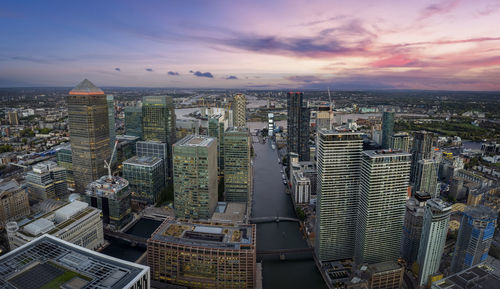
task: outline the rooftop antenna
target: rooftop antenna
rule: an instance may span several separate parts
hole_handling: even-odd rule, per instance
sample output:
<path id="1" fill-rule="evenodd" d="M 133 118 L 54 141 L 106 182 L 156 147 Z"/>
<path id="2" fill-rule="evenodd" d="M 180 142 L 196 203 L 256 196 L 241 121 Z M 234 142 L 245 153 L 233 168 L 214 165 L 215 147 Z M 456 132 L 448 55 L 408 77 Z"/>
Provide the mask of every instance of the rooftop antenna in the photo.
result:
<path id="1" fill-rule="evenodd" d="M 105 164 L 104 167 L 107 168 L 108 172 L 108 180 L 110 181 L 112 180 L 111 167 L 112 162 L 117 146 L 118 140 L 115 140 L 114 146 L 111 157 L 109 163 L 105 160 L 104 161 Z"/>

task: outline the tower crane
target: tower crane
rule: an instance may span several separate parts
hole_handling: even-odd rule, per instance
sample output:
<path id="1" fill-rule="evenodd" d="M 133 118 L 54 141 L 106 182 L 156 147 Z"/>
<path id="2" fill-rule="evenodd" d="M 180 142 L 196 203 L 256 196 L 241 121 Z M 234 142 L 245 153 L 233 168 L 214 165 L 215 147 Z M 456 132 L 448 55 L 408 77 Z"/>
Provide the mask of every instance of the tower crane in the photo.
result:
<path id="1" fill-rule="evenodd" d="M 105 160 L 104 161 L 104 167 L 107 168 L 108 172 L 108 180 L 112 180 L 111 166 L 114 155 L 115 154 L 118 142 L 118 140 L 115 140 L 114 146 L 113 149 L 109 163 Z"/>

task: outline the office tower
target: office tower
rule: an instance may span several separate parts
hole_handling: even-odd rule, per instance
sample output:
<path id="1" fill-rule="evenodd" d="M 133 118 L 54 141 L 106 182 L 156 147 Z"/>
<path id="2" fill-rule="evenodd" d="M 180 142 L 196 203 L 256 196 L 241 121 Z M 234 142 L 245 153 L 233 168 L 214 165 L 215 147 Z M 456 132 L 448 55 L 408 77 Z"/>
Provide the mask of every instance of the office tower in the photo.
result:
<path id="1" fill-rule="evenodd" d="M 143 135 L 142 128 L 142 121 L 143 123 L 142 114 L 142 107 L 126 107 L 124 111 L 125 119 L 125 134 L 131 136 L 136 136 L 142 139 Z"/>
<path id="2" fill-rule="evenodd" d="M 15 111 L 10 111 L 8 112 L 8 116 L 9 124 L 12 125 L 19 125 L 19 120 L 18 113 Z"/>
<path id="3" fill-rule="evenodd" d="M 135 136 L 125 135 L 118 135 L 116 136 L 117 144 L 116 153 L 117 157 L 117 161 L 120 163 L 136 155 L 136 145 L 139 140 L 139 137 Z"/>
<path id="4" fill-rule="evenodd" d="M 458 272 L 473 266 L 483 261 L 487 258 L 490 247 L 492 242 L 495 229 L 497 222 L 498 212 L 494 209 L 484 206 L 478 206 L 476 207 L 468 207 L 464 212 L 462 217 L 451 265 L 451 272 Z"/>
<path id="5" fill-rule="evenodd" d="M 151 268 L 151 279 L 182 286 L 184 288 L 256 288 L 256 227 L 252 224 L 240 224 L 196 221 L 198 222 L 190 222 L 167 219 L 155 231 L 148 240 L 147 253 L 147 265 Z"/>
<path id="6" fill-rule="evenodd" d="M 27 173 L 26 178 L 30 199 L 37 201 L 42 201 L 48 199 L 63 198 L 67 193 L 66 171 L 64 168 L 57 166 L 56 162 L 48 161 L 44 161 L 33 166 L 33 170 Z"/>
<path id="7" fill-rule="evenodd" d="M 165 185 L 164 163 L 162 159 L 157 157 L 143 156 L 141 157 L 135 156 L 123 162 L 123 176 L 129 183 L 130 188 L 132 192 L 132 198 L 144 201 L 150 204 L 157 202 L 159 196 Z"/>
<path id="8" fill-rule="evenodd" d="M 75 183 L 73 171 L 72 156 L 72 152 L 70 143 L 65 143 L 56 148 L 56 153 L 57 163 L 58 165 L 66 170 L 66 180 L 68 187 L 74 189 L 75 185 Z"/>
<path id="9" fill-rule="evenodd" d="M 225 201 L 232 202 L 247 202 L 252 191 L 252 184 L 251 149 L 251 140 L 248 128 L 244 127 L 235 127 L 233 128 L 229 128 L 224 134 L 224 177 Z"/>
<path id="10" fill-rule="evenodd" d="M 320 261 L 352 258 L 354 254 L 354 248 L 360 169 L 361 156 L 363 141 L 360 133 L 327 131 L 323 130 L 318 133 L 317 168 L 317 191 L 315 251 Z"/>
<path id="11" fill-rule="evenodd" d="M 106 97 L 103 91 L 92 84 L 89 80 L 85 79 L 69 92 L 67 99 L 68 106 L 70 142 L 71 142 L 72 153 L 73 173 L 75 181 L 75 190 L 79 193 L 84 193 L 86 186 L 91 182 L 106 174 L 106 170 L 104 166 L 104 160 L 109 160 L 110 154 L 108 109 Z"/>
<path id="12" fill-rule="evenodd" d="M 6 288 L 96 288 L 125 289 L 150 288 L 149 267 L 111 257 L 79 246 L 50 235 L 44 235 L 0 257 L 0 279 Z"/>
<path id="13" fill-rule="evenodd" d="M 420 286 L 427 284 L 430 276 L 438 272 L 446 240 L 448 229 L 448 223 L 450 218 L 452 206 L 437 198 L 436 198 L 427 201 L 423 223 L 423 227 L 417 261 L 418 267 L 419 268 L 418 281 Z"/>
<path id="14" fill-rule="evenodd" d="M 309 132 L 310 110 L 303 103 L 303 92 L 288 92 L 287 109 L 288 113 L 287 126 L 288 140 L 287 144 L 289 153 L 293 152 L 299 154 L 299 161 L 307 161 L 310 159 L 309 146 Z"/>
<path id="15" fill-rule="evenodd" d="M 412 164 L 411 168 L 410 181 L 415 184 L 418 168 L 418 161 L 425 159 L 430 159 L 432 155 L 432 142 L 433 134 L 426 131 L 419 131 L 414 133 L 413 144 L 411 149 L 412 157 Z"/>
<path id="16" fill-rule="evenodd" d="M 268 136 L 272 137 L 274 134 L 274 114 L 272 113 L 268 113 Z"/>
<path id="17" fill-rule="evenodd" d="M 391 144 L 391 137 L 393 136 L 394 124 L 394 119 L 395 113 L 393 112 L 389 112 L 385 111 L 382 115 L 382 148 L 386 149 L 390 148 Z"/>
<path id="18" fill-rule="evenodd" d="M 394 134 L 391 138 L 391 148 L 395 150 L 400 150 L 404 152 L 410 152 L 410 138 L 408 134 L 409 133 L 402 132 L 404 133 L 400 133 Z"/>
<path id="19" fill-rule="evenodd" d="M 318 107 L 316 114 L 316 129 L 317 131 L 324 130 L 328 130 L 332 129 L 331 122 L 332 122 L 331 117 L 332 115 L 330 106 L 329 106 L 321 105 L 323 106 Z"/>
<path id="20" fill-rule="evenodd" d="M 112 175 L 111 179 L 106 175 L 89 184 L 85 193 L 84 196 L 85 201 L 92 207 L 102 210 L 102 219 L 104 224 L 109 226 L 115 230 L 119 230 L 122 228 L 132 220 L 131 209 L 131 194 L 129 186 L 129 182 L 126 179 Z"/>
<path id="21" fill-rule="evenodd" d="M 237 94 L 234 96 L 233 109 L 233 123 L 234 127 L 246 127 L 246 99 L 245 95 L 241 94 Z"/>
<path id="22" fill-rule="evenodd" d="M 0 226 L 4 226 L 7 222 L 12 221 L 18 220 L 23 218 L 30 214 L 30 208 L 29 204 L 28 195 L 24 189 L 14 180 L 4 182 L 0 183 Z"/>
<path id="23" fill-rule="evenodd" d="M 103 223 L 100 216 L 101 211 L 95 208 L 89 207 L 87 203 L 76 200 L 70 203 L 60 206 L 55 210 L 41 215 L 39 214 L 32 218 L 29 218 L 29 222 L 23 222 L 23 225 L 19 224 L 19 229 L 11 234 L 9 237 L 10 248 L 15 248 L 19 247 L 47 233 L 53 236 L 69 242 L 86 248 L 92 250 L 100 249 L 105 243 L 103 229 Z"/>
<path id="24" fill-rule="evenodd" d="M 403 230 L 403 235 L 401 247 L 402 256 L 405 260 L 408 267 L 411 267 L 417 259 L 422 232 L 424 216 L 427 201 L 431 199 L 430 194 L 422 192 L 416 192 L 413 197 L 407 200 L 406 207 Z"/>
<path id="25" fill-rule="evenodd" d="M 176 118 L 174 104 L 171 96 L 145 96 L 142 101 L 143 135 L 144 140 L 149 141 L 156 141 L 168 144 L 167 145 L 167 155 L 166 159 L 167 165 L 166 170 L 168 174 L 168 180 L 170 180 L 172 175 L 172 146 L 176 140 Z"/>
<path id="26" fill-rule="evenodd" d="M 388 150 L 380 150 L 378 151 L 364 151 L 362 155 L 359 191 L 358 211 L 356 231 L 355 260 L 357 264 L 368 263 L 374 263 L 398 260 L 405 212 L 411 156 L 410 154 Z"/>
<path id="27" fill-rule="evenodd" d="M 163 166 L 165 178 L 165 183 L 167 183 L 168 175 L 169 175 L 168 170 L 168 150 L 167 145 L 168 144 L 154 141 L 138 141 L 136 144 L 136 153 L 138 157 L 155 157 L 159 158 L 163 160 Z"/>
<path id="28" fill-rule="evenodd" d="M 216 139 L 200 135 L 189 135 L 177 142 L 173 147 L 174 204 L 176 217 L 180 218 L 207 219 L 211 217 L 216 207 L 218 198 L 217 187 L 217 143 Z"/>
<path id="29" fill-rule="evenodd" d="M 217 139 L 217 146 L 218 168 L 218 174 L 223 177 L 224 173 L 224 134 L 228 126 L 228 122 L 225 118 L 224 113 L 216 113 L 209 116 L 208 121 L 208 137 L 212 137 Z"/>
<path id="30" fill-rule="evenodd" d="M 108 95 L 106 96 L 108 111 L 109 132 L 110 145 L 111 149 L 111 151 L 114 145 L 116 134 L 115 119 L 115 115 L 114 96 L 112 95 Z M 117 159 L 113 160 L 114 161 Z"/>
<path id="31" fill-rule="evenodd" d="M 424 159 L 417 162 L 417 169 L 414 187 L 414 191 L 421 191 L 429 193 L 433 198 L 438 196 L 437 180 L 438 168 L 438 164 L 434 160 L 430 159 Z"/>

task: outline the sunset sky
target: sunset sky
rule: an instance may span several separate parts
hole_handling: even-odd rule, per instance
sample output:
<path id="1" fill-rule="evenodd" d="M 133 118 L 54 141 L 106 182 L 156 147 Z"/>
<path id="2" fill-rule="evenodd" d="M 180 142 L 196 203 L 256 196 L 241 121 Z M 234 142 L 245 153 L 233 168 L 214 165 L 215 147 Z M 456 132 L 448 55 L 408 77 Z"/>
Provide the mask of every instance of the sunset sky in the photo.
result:
<path id="1" fill-rule="evenodd" d="M 388 1 L 285 1 L 276 0 L 164 1 L 38 1 L 3 0 L 0 9 L 0 86 L 73 86 L 86 77 L 99 86 L 136 86 L 198 88 L 290 88 L 313 89 L 392 89 L 500 90 L 500 0 Z"/>

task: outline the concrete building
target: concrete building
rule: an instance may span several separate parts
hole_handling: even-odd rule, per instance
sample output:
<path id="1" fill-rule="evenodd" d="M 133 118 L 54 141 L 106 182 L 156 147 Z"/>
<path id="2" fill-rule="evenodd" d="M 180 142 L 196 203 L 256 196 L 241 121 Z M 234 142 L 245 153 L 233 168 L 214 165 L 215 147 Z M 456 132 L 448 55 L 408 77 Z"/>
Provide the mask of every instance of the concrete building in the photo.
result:
<path id="1" fill-rule="evenodd" d="M 354 226 L 356 232 L 355 251 L 355 262 L 359 264 L 366 263 L 370 264 L 396 260 L 399 256 L 402 231 L 404 220 L 406 199 L 408 188 L 411 154 L 389 150 L 379 150 L 377 151 L 363 151 L 361 158 L 361 169 L 359 191 L 357 226 Z"/>
<path id="2" fill-rule="evenodd" d="M 318 106 L 316 113 L 316 119 L 315 123 L 316 129 L 317 131 L 324 130 L 331 130 L 332 128 L 332 117 L 333 115 L 330 106 L 323 105 L 319 107 Z"/>
<path id="3" fill-rule="evenodd" d="M 49 235 L 43 235 L 24 245 L 0 257 L 0 279 L 5 288 L 99 288 L 122 289 L 150 289 L 149 269 L 148 267 L 108 256 L 79 246 Z"/>
<path id="4" fill-rule="evenodd" d="M 452 207 L 440 199 L 437 198 L 427 201 L 423 223 L 423 227 L 417 261 L 419 270 L 418 277 L 418 282 L 420 286 L 428 284 L 429 277 L 438 272 L 446 240 L 448 229 L 448 223 L 450 219 L 451 211 Z"/>
<path id="5" fill-rule="evenodd" d="M 85 193 L 84 196 L 85 201 L 92 207 L 102 210 L 102 219 L 104 224 L 110 226 L 113 230 L 118 230 L 127 224 L 132 220 L 131 209 L 131 194 L 128 180 L 113 175 L 110 179 L 109 176 L 104 176 L 99 179 L 89 184 Z"/>
<path id="6" fill-rule="evenodd" d="M 218 202 L 217 183 L 217 140 L 206 136 L 196 135 L 189 135 L 176 143 L 173 147 L 174 204 L 176 217 L 180 218 L 207 219 L 211 217 Z"/>
<path id="7" fill-rule="evenodd" d="M 234 96 L 233 109 L 233 123 L 234 127 L 246 127 L 246 96 L 240 93 Z"/>
<path id="8" fill-rule="evenodd" d="M 274 113 L 268 113 L 268 136 L 272 137 L 274 134 Z"/>
<path id="9" fill-rule="evenodd" d="M 400 150 L 404 152 L 410 152 L 410 138 L 408 134 L 409 133 L 402 132 L 404 133 L 400 133 L 394 134 L 391 138 L 391 148 L 395 150 Z"/>
<path id="10" fill-rule="evenodd" d="M 142 103 L 143 133 L 144 140 L 149 141 L 155 141 L 167 144 L 167 167 L 168 179 L 171 179 L 172 161 L 172 146 L 176 140 L 176 120 L 175 109 L 172 97 L 168 96 L 144 96 Z"/>
<path id="11" fill-rule="evenodd" d="M 8 114 L 8 120 L 10 125 L 19 125 L 19 117 L 17 112 L 15 111 L 9 111 Z"/>
<path id="12" fill-rule="evenodd" d="M 123 162 L 123 176 L 129 183 L 130 189 L 132 192 L 132 198 L 152 204 L 157 202 L 161 192 L 165 187 L 164 163 L 161 158 L 144 156 L 142 157 L 135 156 Z"/>
<path id="13" fill-rule="evenodd" d="M 142 127 L 143 120 L 142 117 L 142 107 L 125 107 L 124 111 L 125 123 L 125 134 L 128 135 L 133 136 L 138 136 L 141 140 L 143 136 Z"/>
<path id="14" fill-rule="evenodd" d="M 7 222 L 12 221 L 18 220 L 25 217 L 30 214 L 30 208 L 29 204 L 28 195 L 25 189 L 20 186 L 15 180 L 11 180 L 4 182 L 0 183 L 0 226 L 4 226 Z"/>
<path id="15" fill-rule="evenodd" d="M 65 168 L 59 167 L 54 161 L 44 161 L 33 166 L 33 170 L 27 173 L 26 178 L 29 196 L 30 199 L 36 201 L 43 201 L 47 199 L 52 199 L 61 198 L 67 195 L 68 191 L 66 172 Z"/>
<path id="16" fill-rule="evenodd" d="M 251 164 L 251 138 L 248 128 L 244 127 L 236 127 L 230 128 L 224 133 L 224 179 L 225 201 L 232 202 L 247 202 L 250 198 L 253 188 L 253 172 Z"/>
<path id="17" fill-rule="evenodd" d="M 484 206 L 479 206 L 475 207 L 468 207 L 463 213 L 453 256 L 452 262 L 450 268 L 451 272 L 458 272 L 480 263 L 486 260 L 492 242 L 495 229 L 497 224 L 498 212 L 491 208 Z"/>
<path id="18" fill-rule="evenodd" d="M 398 289 L 402 288 L 403 277 L 404 273 L 404 267 L 400 264 L 395 261 L 387 261 L 385 262 L 377 263 L 375 264 L 367 265 L 368 281 L 368 289 Z"/>
<path id="19" fill-rule="evenodd" d="M 309 133 L 310 111 L 307 105 L 303 104 L 303 92 L 289 92 L 287 100 L 287 109 L 288 113 L 287 126 L 288 139 L 287 143 L 289 152 L 298 153 L 300 161 L 307 161 L 310 159 L 309 138 Z"/>
<path id="20" fill-rule="evenodd" d="M 395 113 L 386 111 L 382 114 L 382 148 L 387 149 L 391 147 L 391 137 L 393 136 L 394 124 L 394 119 Z"/>
<path id="21" fill-rule="evenodd" d="M 18 230 L 9 236 L 10 248 L 16 248 L 34 240 L 44 234 L 48 234 L 74 244 L 93 250 L 100 248 L 104 245 L 103 228 L 103 224 L 100 215 L 100 210 L 90 207 L 84 202 L 74 201 L 60 207 L 56 210 L 29 219 L 18 224 Z"/>
<path id="22" fill-rule="evenodd" d="M 411 267 L 417 259 L 422 233 L 424 214 L 427 201 L 431 199 L 430 193 L 416 192 L 413 197 L 407 200 L 406 207 L 403 230 L 403 235 L 401 247 L 402 256 L 408 267 Z"/>
<path id="23" fill-rule="evenodd" d="M 69 92 L 67 99 L 69 120 L 68 121 L 72 154 L 72 163 L 75 182 L 75 191 L 82 194 L 88 184 L 106 173 L 104 166 L 104 160 L 109 160 L 110 154 L 109 122 L 107 101 L 104 92 L 86 79 Z"/>
<path id="24" fill-rule="evenodd" d="M 414 191 L 422 191 L 430 194 L 432 198 L 438 197 L 438 181 L 437 183 L 438 175 L 438 163 L 431 159 L 424 159 L 418 161 L 416 174 L 414 186 Z"/>
<path id="25" fill-rule="evenodd" d="M 138 157 L 156 157 L 162 159 L 164 164 L 163 166 L 165 178 L 164 177 L 166 184 L 169 175 L 168 171 L 169 167 L 168 157 L 169 159 L 168 150 L 168 145 L 165 143 L 154 141 L 136 141 L 136 153 Z"/>
<path id="26" fill-rule="evenodd" d="M 430 289 L 458 289 L 481 288 L 497 288 L 500 283 L 500 268 L 489 262 L 484 262 L 446 277 L 446 278 L 433 282 Z"/>
<path id="27" fill-rule="evenodd" d="M 309 204 L 311 196 L 311 182 L 309 178 L 304 176 L 304 172 L 300 171 L 293 171 L 291 178 L 292 191 L 292 195 L 293 201 L 297 204 Z"/>
<path id="28" fill-rule="evenodd" d="M 148 241 L 147 259 L 151 272 L 152 279 L 190 288 L 256 288 L 256 232 L 255 225 L 243 224 L 230 224 L 224 225 L 219 223 L 205 222 L 191 222 L 179 220 L 166 220 L 156 230 Z"/>
<path id="29" fill-rule="evenodd" d="M 319 260 L 324 261 L 352 258 L 354 254 L 356 223 L 361 156 L 363 141 L 360 133 L 328 131 L 323 130 L 318 133 L 317 168 L 317 190 L 315 250 Z"/>

